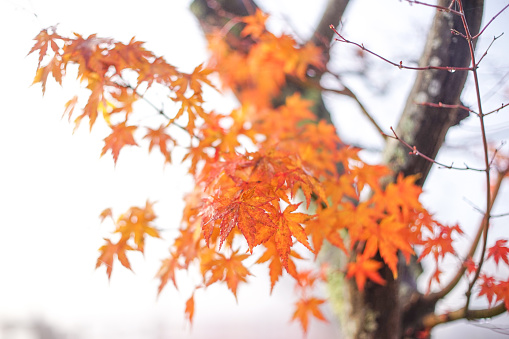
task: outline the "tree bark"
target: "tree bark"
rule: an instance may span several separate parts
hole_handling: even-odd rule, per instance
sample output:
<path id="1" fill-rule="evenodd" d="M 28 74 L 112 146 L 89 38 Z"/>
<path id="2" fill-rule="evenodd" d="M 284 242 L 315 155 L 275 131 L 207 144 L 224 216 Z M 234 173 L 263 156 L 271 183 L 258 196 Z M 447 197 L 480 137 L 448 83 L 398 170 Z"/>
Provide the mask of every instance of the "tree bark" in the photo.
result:
<path id="1" fill-rule="evenodd" d="M 468 116 L 468 111 L 448 108 L 441 108 L 419 105 L 417 103 L 439 103 L 455 105 L 460 103 L 460 97 L 469 71 L 460 71 L 428 70 L 418 72 L 417 76 L 396 129 L 396 134 L 407 143 L 416 147 L 418 151 L 434 159 L 443 143 L 449 128 L 455 125 Z M 437 12 L 420 61 L 420 67 L 431 66 L 469 67 L 470 61 L 470 55 L 467 41 L 460 36 L 451 33 L 452 29 L 465 34 L 462 22 L 460 17 L 451 13 L 443 12 Z M 387 144 L 384 153 L 384 161 L 396 174 L 401 172 L 406 176 L 416 174 L 420 176 L 417 183 L 423 185 L 432 166 L 431 162 L 421 157 L 409 154 L 409 149 L 397 140 L 391 139 Z M 466 17 L 472 35 L 479 33 L 483 10 L 483 0 L 462 0 Z M 438 4 L 445 7 L 449 6 L 450 0 L 441 0 Z"/>

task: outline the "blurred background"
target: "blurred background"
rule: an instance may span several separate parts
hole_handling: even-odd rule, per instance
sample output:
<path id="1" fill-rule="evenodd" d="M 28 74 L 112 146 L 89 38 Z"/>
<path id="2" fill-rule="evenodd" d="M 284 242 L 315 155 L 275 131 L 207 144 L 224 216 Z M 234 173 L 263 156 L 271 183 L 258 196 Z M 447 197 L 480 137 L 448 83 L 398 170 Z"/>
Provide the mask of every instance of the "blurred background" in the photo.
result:
<path id="1" fill-rule="evenodd" d="M 106 127 L 96 126 L 90 134 L 86 124 L 73 133 L 73 126 L 61 118 L 64 106 L 80 86 L 68 78 L 62 88 L 50 79 L 44 99 L 39 85 L 31 86 L 37 65 L 37 55 L 26 56 L 33 44 L 32 40 L 41 29 L 57 24 L 60 35 L 78 33 L 87 36 L 94 33 L 126 42 L 133 37 L 146 43 L 146 47 L 183 71 L 190 71 L 207 59 L 206 43 L 195 19 L 188 9 L 190 1 L 126 1 L 0 0 L 1 73 L 0 92 L 0 233 L 0 338 L 16 339 L 217 338 L 271 338 L 304 337 L 298 324 L 290 322 L 293 304 L 293 285 L 291 279 L 282 279 L 271 295 L 267 271 L 256 267 L 249 285 L 240 286 L 237 302 L 225 286 L 213 286 L 196 294 L 196 312 L 192 328 L 184 320 L 184 305 L 191 291 L 192 274 L 182 273 L 178 292 L 169 286 L 157 297 L 158 282 L 154 277 L 179 224 L 183 206 L 182 195 L 193 186 L 184 166 L 163 166 L 163 158 L 157 154 L 147 155 L 144 148 L 124 150 L 115 167 L 110 155 L 99 158 Z M 418 61 L 434 10 L 391 0 L 357 0 L 349 7 L 344 24 L 345 35 L 394 60 Z M 353 48 L 336 48 L 329 68 L 340 73 L 386 131 L 396 123 L 416 73 L 396 69 L 371 58 L 360 59 Z M 99 222 L 98 213 L 110 206 L 117 215 L 131 206 L 143 205 L 147 199 L 156 202 L 157 223 L 165 240 L 148 239 L 145 254 L 129 257 L 135 274 L 117 265 L 109 282 L 104 269 L 94 270 L 99 248 L 110 229 Z M 425 186 L 424 203 L 445 222 L 460 223 L 466 232 L 473 232 L 481 217 L 465 199 L 481 207 L 484 189 L 481 175 L 434 168 Z M 363 156 L 374 161 L 378 160 L 383 142 L 352 100 L 330 94 L 327 98 L 343 141 L 368 148 Z M 292 31 L 304 38 L 310 35 L 325 5 L 325 1 L 265 1 L 258 1 L 261 8 L 274 15 L 268 23 L 274 31 Z M 506 56 L 509 36 L 502 36 L 492 47 L 480 70 L 485 105 L 491 109 L 509 101 L 509 61 Z M 468 118 L 460 129 L 452 130 L 439 157 L 442 162 L 481 164 L 477 120 Z M 435 331 L 436 338 L 500 338 L 508 336 L 509 318 L 506 314 L 492 321 L 446 325 Z M 486 129 L 495 143 L 509 136 L 509 117 L 506 109 L 489 118 Z M 307 338 L 340 338 L 340 331 L 329 308 L 325 307 L 330 323 L 312 322 Z M 494 35 L 509 31 L 507 11 L 493 23 L 477 47 L 479 51 L 485 49 Z M 214 105 L 225 112 L 235 106 L 233 98 L 210 94 Z M 492 237 L 507 237 L 507 217 L 494 220 Z M 509 192 L 506 184 L 493 213 L 507 213 Z M 439 307 L 445 310 L 461 305 L 460 293 Z M 496 1 L 487 3 L 485 21 L 499 11 Z M 467 85 L 464 96 L 472 94 L 473 86 Z M 331 77 L 324 85 L 335 87 Z M 421 283 L 426 287 L 428 277 L 423 277 Z"/>

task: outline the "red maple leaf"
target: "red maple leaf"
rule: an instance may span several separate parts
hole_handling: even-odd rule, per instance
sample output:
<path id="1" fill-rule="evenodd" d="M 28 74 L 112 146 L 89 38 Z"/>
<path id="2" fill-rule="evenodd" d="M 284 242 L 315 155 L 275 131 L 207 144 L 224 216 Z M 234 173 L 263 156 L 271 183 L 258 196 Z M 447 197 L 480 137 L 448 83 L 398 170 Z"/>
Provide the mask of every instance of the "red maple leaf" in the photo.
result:
<path id="1" fill-rule="evenodd" d="M 491 256 L 494 259 L 497 266 L 500 260 L 504 261 L 508 266 L 509 264 L 509 248 L 506 246 L 507 240 L 502 239 L 496 241 L 495 245 L 494 245 L 488 249 L 488 260 Z"/>
<path id="2" fill-rule="evenodd" d="M 496 294 L 496 282 L 494 277 L 486 276 L 485 274 L 481 274 L 480 277 L 480 284 L 479 282 L 480 290 L 478 296 L 480 297 L 484 295 L 485 295 L 488 300 L 490 306 L 492 305 L 493 299 Z"/>

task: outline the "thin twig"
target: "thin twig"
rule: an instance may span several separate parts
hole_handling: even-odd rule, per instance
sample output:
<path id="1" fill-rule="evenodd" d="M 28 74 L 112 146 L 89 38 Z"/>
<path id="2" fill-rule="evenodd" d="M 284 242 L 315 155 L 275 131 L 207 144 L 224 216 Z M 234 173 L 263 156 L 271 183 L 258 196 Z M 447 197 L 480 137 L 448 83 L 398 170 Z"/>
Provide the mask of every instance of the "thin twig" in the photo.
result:
<path id="1" fill-rule="evenodd" d="M 491 218 L 497 218 L 502 217 L 509 216 L 509 212 L 507 213 L 499 214 L 491 215 Z"/>
<path id="2" fill-rule="evenodd" d="M 502 33 L 498 36 L 494 36 L 494 37 L 490 44 L 487 48 L 483 55 L 480 58 L 477 63 L 477 65 L 480 64 L 480 63 L 482 60 L 487 54 L 489 50 L 495 41 L 503 35 L 505 33 Z"/>
<path id="3" fill-rule="evenodd" d="M 446 165 L 442 163 L 438 162 L 426 155 L 422 153 L 414 146 L 409 145 L 409 144 L 399 137 L 394 130 L 393 127 L 390 127 L 391 131 L 393 132 L 393 136 L 387 136 L 389 137 L 397 140 L 407 147 L 407 148 L 411 150 L 412 151 L 408 153 L 414 155 L 419 156 L 430 162 L 435 164 L 443 168 L 458 170 L 469 170 L 474 171 L 483 172 L 486 170 L 482 169 L 478 169 L 470 167 L 469 166 L 465 164 L 465 167 L 456 167 L 452 165 L 454 164 L 448 165 Z"/>
<path id="4" fill-rule="evenodd" d="M 435 5 L 430 4 L 415 0 L 407 0 L 407 1 L 410 5 L 415 4 L 429 7 L 434 8 L 440 11 L 452 13 L 457 15 L 461 15 L 461 13 L 455 10 L 454 10 L 450 7 L 446 7 Z M 454 1 L 450 3 L 452 4 Z"/>
<path id="5" fill-rule="evenodd" d="M 155 110 L 161 115 L 168 120 L 172 120 L 163 110 L 159 108 L 149 100 L 145 98 L 145 96 L 137 91 L 136 89 L 129 84 L 128 83 L 122 84 L 117 83 L 117 85 L 121 86 L 122 87 L 132 89 L 137 96 L 138 96 L 147 103 Z M 189 133 L 189 131 L 183 126 L 175 122 L 171 124 L 185 131 L 194 137 L 199 138 L 193 134 Z"/>
<path id="6" fill-rule="evenodd" d="M 490 111 L 486 113 L 484 113 L 484 116 L 486 116 L 490 114 L 495 113 L 508 106 L 509 106 L 509 103 L 504 103 L 506 104 L 502 104 L 501 107 L 500 107 L 497 109 Z"/>
<path id="7" fill-rule="evenodd" d="M 402 60 L 398 63 L 392 61 L 368 49 L 362 44 L 361 44 L 348 40 L 344 37 L 337 31 L 333 25 L 330 25 L 330 27 L 336 34 L 340 38 L 336 38 L 335 40 L 341 42 L 354 45 L 366 52 L 400 69 L 418 70 L 422 71 L 423 70 L 442 70 L 451 72 L 462 71 L 469 71 L 473 70 L 473 67 L 462 67 L 440 66 L 432 66 L 418 67 L 404 66 Z"/>
<path id="8" fill-rule="evenodd" d="M 424 102 L 420 103 L 416 103 L 417 105 L 433 107 L 440 108 L 447 108 L 458 109 L 462 109 L 469 112 L 474 114 L 477 115 L 477 113 L 471 109 L 463 105 L 458 104 L 454 105 L 450 104 L 444 104 L 441 102 L 437 103 Z"/>
<path id="9" fill-rule="evenodd" d="M 464 13 L 463 5 L 461 0 L 457 0 L 458 6 L 461 13 L 461 19 L 464 27 L 470 54 L 471 60 L 473 67 L 472 71 L 474 80 L 478 110 L 478 114 L 480 125 L 483 146 L 485 167 L 486 183 L 486 211 L 485 218 L 483 218 L 483 236 L 481 253 L 478 265 L 473 278 L 469 285 L 465 294 L 467 299 L 465 305 L 465 316 L 468 316 L 469 310 L 469 305 L 471 300 L 472 290 L 481 272 L 487 247 L 489 222 L 492 203 L 490 183 L 490 164 L 488 146 L 481 98 L 479 81 L 477 71 L 477 64 L 476 62 L 472 37 Z"/>
<path id="10" fill-rule="evenodd" d="M 472 37 L 472 39 L 475 39 L 479 37 L 485 30 L 494 20 L 497 17 L 504 11 L 509 7 L 509 4 L 508 4 L 502 9 L 493 17 L 491 19 L 484 27 L 479 33 Z"/>

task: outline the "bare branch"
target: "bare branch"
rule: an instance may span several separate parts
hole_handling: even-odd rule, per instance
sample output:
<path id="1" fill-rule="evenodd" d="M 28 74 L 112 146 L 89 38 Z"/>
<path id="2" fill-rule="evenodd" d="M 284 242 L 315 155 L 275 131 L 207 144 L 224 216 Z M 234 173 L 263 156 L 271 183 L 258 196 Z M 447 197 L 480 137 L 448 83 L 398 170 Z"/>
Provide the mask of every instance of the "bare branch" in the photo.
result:
<path id="1" fill-rule="evenodd" d="M 505 305 L 506 304 L 502 303 L 491 308 L 474 310 L 467 310 L 465 307 L 445 314 L 438 315 L 434 314 L 430 314 L 424 317 L 422 322 L 425 328 L 432 328 L 437 325 L 446 323 L 462 319 L 474 320 L 477 319 L 491 318 L 501 314 L 506 311 Z"/>
<path id="2" fill-rule="evenodd" d="M 446 165 L 442 163 L 438 162 L 426 155 L 420 152 L 416 147 L 417 146 L 412 146 L 399 137 L 396 133 L 392 127 L 390 127 L 391 131 L 393 132 L 393 136 L 386 136 L 388 137 L 397 140 L 411 150 L 409 153 L 420 157 L 443 168 L 458 170 L 468 170 L 481 172 L 485 172 L 485 169 L 478 169 L 470 167 L 466 165 L 464 166 L 466 167 L 456 167 L 452 165 L 454 164 L 448 165 Z"/>
<path id="3" fill-rule="evenodd" d="M 489 50 L 495 41 L 503 35 L 505 33 L 501 33 L 500 35 L 494 37 L 490 44 L 487 48 L 483 55 L 480 58 L 477 63 L 478 66 L 482 60 L 487 54 Z"/>
<path id="4" fill-rule="evenodd" d="M 339 38 L 334 39 L 337 41 L 349 44 L 356 46 L 362 50 L 384 61 L 389 64 L 399 68 L 400 69 L 405 69 L 422 71 L 427 70 L 442 70 L 447 71 L 453 73 L 457 71 L 469 71 L 473 70 L 473 67 L 463 67 L 441 66 L 430 66 L 432 65 L 421 67 L 416 67 L 408 66 L 404 65 L 402 61 L 398 63 L 392 61 L 372 51 L 364 46 L 364 45 L 347 39 L 337 31 L 333 25 L 330 25 L 330 27 L 336 34 Z"/>
<path id="5" fill-rule="evenodd" d="M 440 108 L 446 108 L 461 109 L 470 113 L 476 114 L 477 116 L 477 113 L 471 109 L 463 105 L 459 104 L 454 105 L 448 104 L 444 104 L 441 102 L 437 103 L 423 102 L 421 103 L 416 103 L 417 105 L 433 107 Z"/>
<path id="6" fill-rule="evenodd" d="M 509 103 L 505 103 L 507 104 L 502 104 L 501 107 L 500 107 L 497 109 L 490 111 L 486 113 L 484 113 L 484 116 L 486 116 L 490 114 L 495 113 L 508 106 L 509 106 Z"/>
<path id="7" fill-rule="evenodd" d="M 451 13 L 458 15 L 461 15 L 461 13 L 452 9 L 452 5 L 454 2 L 455 1 L 451 1 L 451 4 L 447 7 L 436 5 L 434 5 L 430 4 L 415 0 L 407 0 L 407 1 L 410 5 L 415 4 L 434 8 L 440 11 Z"/>
<path id="8" fill-rule="evenodd" d="M 472 37 L 472 39 L 475 39 L 479 37 L 485 30 L 495 19 L 497 17 L 504 11 L 509 7 L 509 4 L 508 4 L 502 9 L 493 17 L 491 19 L 481 30 L 480 32 Z"/>

